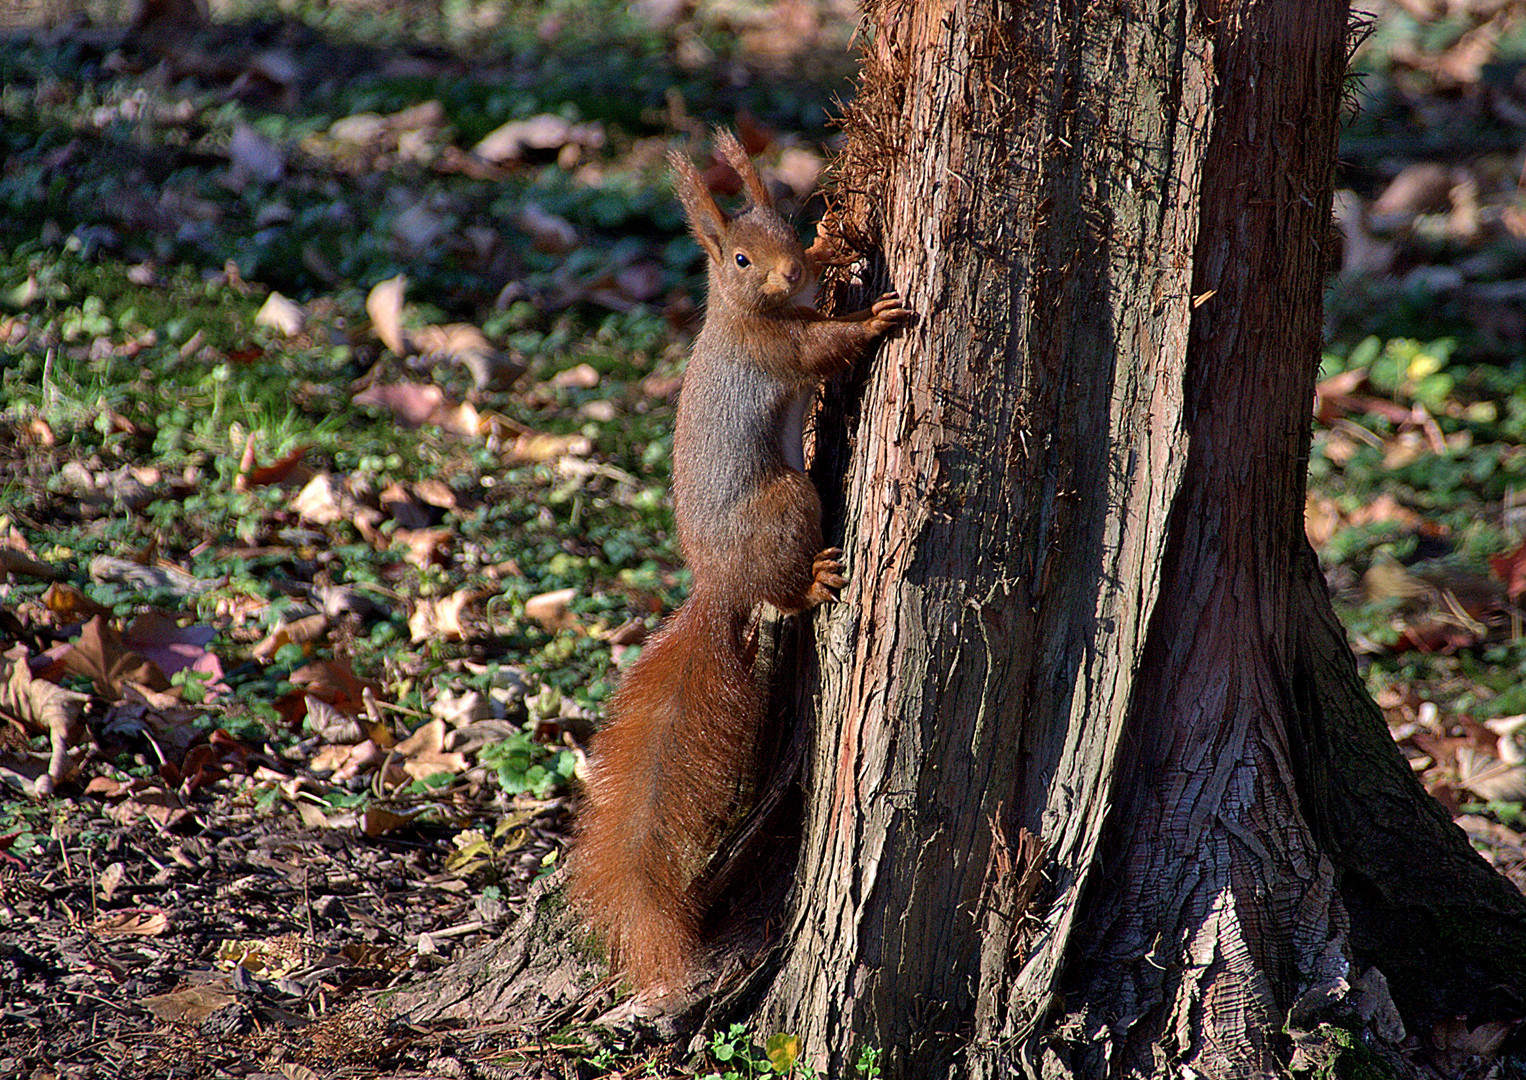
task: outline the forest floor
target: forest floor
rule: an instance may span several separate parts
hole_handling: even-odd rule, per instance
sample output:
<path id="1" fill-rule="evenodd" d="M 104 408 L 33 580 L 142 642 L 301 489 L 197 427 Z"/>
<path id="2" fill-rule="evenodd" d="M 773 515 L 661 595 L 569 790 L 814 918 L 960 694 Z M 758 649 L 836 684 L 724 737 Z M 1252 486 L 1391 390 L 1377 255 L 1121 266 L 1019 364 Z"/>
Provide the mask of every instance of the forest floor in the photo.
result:
<path id="1" fill-rule="evenodd" d="M 666 503 L 673 402 L 700 295 L 699 266 L 667 184 L 663 154 L 717 122 L 737 126 L 799 221 L 815 220 L 836 102 L 852 93 L 849 14 L 832 1 L 710 5 L 321 3 L 237 2 L 197 27 L 189 4 L 149 3 L 137 28 L 92 22 L 89 5 L 0 9 L 0 279 L 0 1077 L 753 1076 L 791 1070 L 796 1049 L 782 1033 L 722 1031 L 678 1054 L 633 1056 L 580 1032 L 420 1031 L 381 1014 L 367 992 L 417 977 L 503 932 L 530 882 L 556 869 L 572 779 L 619 660 L 685 592 Z M 1361 50 L 1337 187 L 1345 263 L 1333 278 L 1306 517 L 1365 676 L 1413 767 L 1491 861 L 1526 886 L 1526 172 L 1526 3 L 1411 2 L 1386 8 Z"/>

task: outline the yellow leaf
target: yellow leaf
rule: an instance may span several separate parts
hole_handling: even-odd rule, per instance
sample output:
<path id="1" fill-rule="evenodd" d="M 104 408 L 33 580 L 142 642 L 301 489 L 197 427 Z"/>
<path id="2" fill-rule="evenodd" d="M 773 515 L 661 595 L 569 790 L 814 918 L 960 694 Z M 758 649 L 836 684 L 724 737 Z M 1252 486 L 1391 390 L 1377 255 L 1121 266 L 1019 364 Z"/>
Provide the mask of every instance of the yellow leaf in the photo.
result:
<path id="1" fill-rule="evenodd" d="M 799 1037 L 793 1034 L 779 1033 L 770 1037 L 765 1044 L 765 1053 L 774 1071 L 782 1075 L 793 1069 L 798 1060 L 800 1045 Z"/>

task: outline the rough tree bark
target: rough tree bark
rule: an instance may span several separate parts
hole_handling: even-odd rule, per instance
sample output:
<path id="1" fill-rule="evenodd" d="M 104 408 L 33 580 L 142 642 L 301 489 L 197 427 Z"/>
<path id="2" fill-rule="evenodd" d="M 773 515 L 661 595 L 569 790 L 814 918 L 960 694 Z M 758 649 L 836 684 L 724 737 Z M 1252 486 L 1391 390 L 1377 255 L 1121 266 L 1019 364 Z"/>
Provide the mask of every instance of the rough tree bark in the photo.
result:
<path id="1" fill-rule="evenodd" d="M 1413 1031 L 1448 1016 L 1518 1017 L 1526 984 L 1526 907 L 1418 788 L 1359 685 L 1301 526 L 1338 119 L 1348 45 L 1347 4 L 1328 0 L 930 1 L 874 5 L 863 86 L 850 114 L 836 227 L 867 251 L 922 318 L 882 352 L 855 396 L 863 413 L 822 422 L 817 472 L 847 476 L 838 516 L 853 578 L 845 603 L 817 618 L 821 676 L 797 894 L 773 981 L 755 1015 L 761 1030 L 794 1030 L 836 1071 L 860 1043 L 885 1048 L 893 1076 L 990 1075 L 1268 1075 L 1326 1052 L 1322 1021 L 1364 1029 L 1380 1048 L 1401 1038 L 1388 987 Z"/>
<path id="2" fill-rule="evenodd" d="M 801 704 L 811 730 L 798 855 L 718 877 L 719 912 L 768 906 L 758 881 L 795 882 L 772 955 L 730 1005 L 763 1032 L 792 1031 L 832 1076 L 865 1044 L 882 1049 L 888 1077 L 1270 1076 L 1332 1052 L 1331 1023 L 1357 1032 L 1380 1054 L 1418 1035 L 1417 1063 L 1438 1020 L 1519 1018 L 1526 984 L 1526 901 L 1488 868 L 1414 780 L 1361 687 L 1301 525 L 1337 129 L 1348 40 L 1346 3 L 1330 0 L 885 0 L 871 7 L 863 86 L 851 110 L 832 227 L 860 250 L 879 252 L 858 292 L 895 285 L 920 317 L 829 403 L 818 426 L 817 471 L 853 575 L 843 603 L 817 613 Z M 576 929 L 531 913 L 491 958 L 473 957 L 431 989 L 398 997 L 417 1019 L 555 1009 L 595 977 L 586 952 L 572 969 L 545 963 L 547 937 Z"/>

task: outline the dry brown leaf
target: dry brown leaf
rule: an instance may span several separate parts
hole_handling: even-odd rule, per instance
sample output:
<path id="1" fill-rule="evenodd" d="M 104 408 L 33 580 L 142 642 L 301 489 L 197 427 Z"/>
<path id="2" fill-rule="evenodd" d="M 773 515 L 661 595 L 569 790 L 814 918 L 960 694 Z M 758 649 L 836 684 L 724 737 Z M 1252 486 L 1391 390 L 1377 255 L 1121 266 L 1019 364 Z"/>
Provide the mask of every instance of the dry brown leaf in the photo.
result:
<path id="1" fill-rule="evenodd" d="M 337 656 L 334 660 L 311 663 L 292 673 L 289 682 L 307 693 L 333 705 L 349 715 L 356 716 L 365 712 L 365 694 L 379 695 L 380 689 L 375 683 L 357 676 L 347 660 Z"/>
<path id="2" fill-rule="evenodd" d="M 79 636 L 64 655 L 64 665 L 71 673 L 85 676 L 93 681 L 98 693 L 110 700 L 120 700 L 126 682 L 160 690 L 169 689 L 170 682 L 155 664 L 127 645 L 122 634 L 109 624 L 105 618 L 98 616 L 86 622 Z"/>
<path id="3" fill-rule="evenodd" d="M 365 740 L 351 748 L 349 753 L 333 774 L 332 779 L 336 782 L 343 782 L 370 770 L 387 760 L 388 751 L 370 740 Z"/>
<path id="4" fill-rule="evenodd" d="M 331 624 L 328 615 L 318 612 L 280 623 L 269 632 L 266 637 L 251 649 L 251 654 L 257 659 L 269 663 L 281 648 L 292 643 L 308 646 L 322 638 L 327 632 Z"/>
<path id="5" fill-rule="evenodd" d="M 437 637 L 446 640 L 464 640 L 467 635 L 462 619 L 465 609 L 484 594 L 477 590 L 464 589 L 442 598 L 417 602 L 409 620 L 410 638 L 415 643 Z"/>
<path id="6" fill-rule="evenodd" d="M 479 328 L 469 324 L 449 324 L 441 326 L 425 326 L 414 335 L 414 343 L 418 351 L 424 354 L 460 362 L 468 368 L 478 389 L 505 389 L 524 373 L 526 365 L 492 346 Z"/>
<path id="7" fill-rule="evenodd" d="M 455 728 L 465 727 L 490 718 L 492 714 L 492 699 L 488 695 L 474 689 L 460 694 L 442 690 L 430 706 L 430 714 Z"/>
<path id="8" fill-rule="evenodd" d="M 286 337 L 293 337 L 300 334 L 305 324 L 305 314 L 301 306 L 278 292 L 273 290 L 254 317 L 256 325 L 267 327 L 276 331 Z"/>
<path id="9" fill-rule="evenodd" d="M 629 646 L 643 643 L 649 635 L 649 630 L 644 620 L 637 618 L 632 618 L 611 629 L 603 632 L 599 636 L 614 646 Z"/>
<path id="10" fill-rule="evenodd" d="M 1401 170 L 1372 204 L 1370 211 L 1374 228 L 1384 231 L 1408 224 L 1416 215 L 1446 211 L 1449 206 L 1449 194 L 1455 182 L 1451 169 L 1444 165 L 1428 162 L 1422 162 L 1410 165 Z"/>
<path id="11" fill-rule="evenodd" d="M 1492 1062 L 1505 1041 L 1520 1024 L 1513 1021 L 1489 1021 L 1471 1029 L 1465 1017 L 1449 1017 L 1439 1022 L 1432 1031 L 1432 1044 L 1441 1056 L 1445 1075 L 1483 1074 L 1478 1065 Z"/>
<path id="12" fill-rule="evenodd" d="M 164 933 L 169 927 L 168 912 L 159 908 L 131 908 L 104 914 L 90 926 L 90 932 L 99 937 L 142 936 L 157 936 Z"/>
<path id="13" fill-rule="evenodd" d="M 204 686 L 213 693 L 226 688 L 221 684 L 222 670 L 220 659 L 207 649 L 218 633 L 213 627 L 194 623 L 180 625 L 178 619 L 155 611 L 150 611 L 137 616 L 123 633 L 124 643 L 158 667 L 166 676 L 171 677 L 184 669 L 210 676 Z"/>
<path id="14" fill-rule="evenodd" d="M 10 664 L 5 683 L 0 684 L 0 713 L 16 720 L 25 729 L 49 734 L 50 756 L 46 774 L 36 778 L 32 792 L 39 797 L 49 796 L 69 772 L 68 750 L 82 740 L 86 732 L 80 719 L 89 700 L 87 695 L 67 690 L 51 682 L 34 678 L 23 650 L 18 647 L 7 654 Z"/>
<path id="15" fill-rule="evenodd" d="M 368 295 L 365 306 L 377 335 L 388 349 L 401 356 L 411 354 L 410 342 L 401 325 L 401 311 L 407 285 L 407 276 L 400 275 L 376 284 Z"/>
<path id="16" fill-rule="evenodd" d="M 1458 782 L 1463 787 L 1485 801 L 1526 802 L 1526 764 L 1509 764 L 1492 755 L 1465 744 L 1457 749 Z"/>
<path id="17" fill-rule="evenodd" d="M 556 373 L 549 381 L 552 386 L 563 388 L 591 389 L 598 386 L 602 380 L 600 374 L 592 365 L 585 362 Z"/>
<path id="18" fill-rule="evenodd" d="M 478 437 L 485 434 L 488 422 L 470 402 L 464 402 L 454 406 L 440 409 L 430 419 L 445 432 L 470 437 Z"/>
<path id="19" fill-rule="evenodd" d="M 252 452 L 253 435 L 234 482 L 235 489 L 240 491 L 255 487 L 282 483 L 299 475 L 298 469 L 310 447 L 306 445 L 298 445 L 279 459 L 266 466 L 260 466 L 255 463 Z M 308 474 L 312 470 L 302 470 Z"/>
<path id="20" fill-rule="evenodd" d="M 333 774 L 346 765 L 355 752 L 358 744 L 332 744 L 323 747 L 308 760 L 308 767 L 317 774 Z"/>
<path id="21" fill-rule="evenodd" d="M 313 962 L 322 956 L 323 951 L 307 939 L 295 933 L 286 933 L 267 938 L 225 939 L 217 948 L 215 963 L 218 968 L 227 971 L 241 967 L 249 972 L 271 978 L 285 976 Z"/>
<path id="22" fill-rule="evenodd" d="M 428 477 L 416 482 L 413 486 L 414 493 L 422 502 L 440 509 L 453 509 L 457 507 L 458 501 L 454 490 L 444 482 L 432 477 Z"/>
<path id="23" fill-rule="evenodd" d="M 446 554 L 455 536 L 453 529 L 441 527 L 417 529 L 399 528 L 395 530 L 392 538 L 394 543 L 401 543 L 407 548 L 409 561 L 418 566 L 424 567 L 446 562 Z"/>
<path id="24" fill-rule="evenodd" d="M 532 432 L 527 432 L 517 436 L 510 451 L 510 457 L 515 461 L 535 463 L 551 461 L 566 455 L 585 457 L 592 451 L 592 443 L 587 437 L 580 435 L 563 436 Z"/>
<path id="25" fill-rule="evenodd" d="M 567 147 L 596 149 L 604 144 L 604 129 L 596 123 L 573 124 L 557 114 L 544 113 L 526 119 L 510 121 L 493 130 L 474 147 L 474 153 L 481 159 L 495 164 L 519 160 L 529 152 L 558 153 Z"/>
<path id="26" fill-rule="evenodd" d="M 237 996 L 223 984 L 209 984 L 180 988 L 165 994 L 149 996 L 140 999 L 139 1004 L 150 1011 L 156 1018 L 165 1023 L 184 1023 L 198 1025 L 215 1013 L 237 1002 Z"/>
<path id="27" fill-rule="evenodd" d="M 458 775 L 468 768 L 469 764 L 464 754 L 455 752 L 438 752 L 428 751 L 416 754 L 404 760 L 402 766 L 408 776 L 414 780 L 425 780 L 442 773 Z"/>
<path id="28" fill-rule="evenodd" d="M 348 510 L 353 501 L 342 492 L 333 476 L 325 472 L 320 472 L 309 481 L 287 506 L 308 522 L 321 525 L 334 523 L 349 517 Z"/>
<path id="29" fill-rule="evenodd" d="M 377 805 L 368 806 L 362 813 L 360 820 L 361 829 L 364 835 L 371 838 L 382 836 L 409 825 L 422 812 L 422 808 L 408 813 L 399 813 Z"/>
<path id="30" fill-rule="evenodd" d="M 446 726 L 442 720 L 434 719 L 423 724 L 407 738 L 399 742 L 396 746 L 397 753 L 407 756 L 430 752 L 438 752 L 443 749 L 446 732 Z"/>
<path id="31" fill-rule="evenodd" d="M 1517 600 L 1526 590 L 1526 541 L 1506 554 L 1490 556 L 1489 561 L 1491 569 L 1497 578 L 1505 584 L 1507 594 L 1512 601 Z"/>
<path id="32" fill-rule="evenodd" d="M 392 414 L 410 427 L 418 427 L 428 423 L 438 423 L 438 417 L 449 411 L 443 391 L 435 385 L 413 382 L 401 382 L 369 387 L 354 396 L 353 401 L 356 405 L 380 408 Z"/>
<path id="33" fill-rule="evenodd" d="M 550 632 L 556 632 L 569 629 L 576 625 L 576 618 L 570 610 L 570 604 L 576 595 L 576 589 L 571 587 L 540 594 L 525 601 L 524 614 Z"/>
<path id="34" fill-rule="evenodd" d="M 42 599 L 45 606 L 58 622 L 64 624 L 82 621 L 96 616 L 111 617 L 112 610 L 94 601 L 72 585 L 56 581 L 44 593 Z"/>
<path id="35" fill-rule="evenodd" d="M 102 871 L 98 880 L 98 885 L 102 899 L 108 902 L 112 900 L 115 893 L 125 877 L 125 864 L 119 860 L 111 864 Z"/>

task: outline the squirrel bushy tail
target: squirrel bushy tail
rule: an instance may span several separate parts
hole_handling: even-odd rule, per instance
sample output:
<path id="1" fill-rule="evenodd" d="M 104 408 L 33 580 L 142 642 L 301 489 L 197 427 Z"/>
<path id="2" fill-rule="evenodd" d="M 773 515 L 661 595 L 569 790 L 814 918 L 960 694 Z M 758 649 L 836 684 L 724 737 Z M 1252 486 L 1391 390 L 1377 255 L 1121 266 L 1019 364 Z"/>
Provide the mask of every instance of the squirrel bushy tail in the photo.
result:
<path id="1" fill-rule="evenodd" d="M 841 549 L 824 547 L 819 496 L 804 472 L 802 418 L 821 381 L 843 374 L 874 340 L 910 316 L 895 293 L 885 293 L 865 311 L 830 318 L 798 301 L 814 277 L 811 260 L 734 134 L 716 131 L 715 151 L 739 176 L 751 202 L 733 216 L 720 209 L 697 167 L 681 152 L 671 155 L 676 193 L 707 262 L 707 314 L 686 369 L 673 438 L 674 511 L 679 541 L 694 579 L 691 597 L 647 645 L 610 702 L 608 724 L 594 739 L 588 786 L 569 863 L 572 896 L 609 948 L 613 962 L 644 992 L 683 988 L 695 972 L 706 911 L 701 876 L 753 781 L 768 690 L 754 678 L 747 627 L 764 602 L 790 615 L 835 598 L 846 583 Z"/>
<path id="2" fill-rule="evenodd" d="M 573 899 L 589 916 L 610 952 L 613 963 L 639 986 L 681 985 L 697 950 L 704 913 L 694 888 L 750 776 L 766 700 L 752 673 L 752 648 L 747 639 L 753 604 L 712 593 L 701 585 L 646 644 L 610 702 L 608 724 L 597 737 L 570 865 Z"/>

